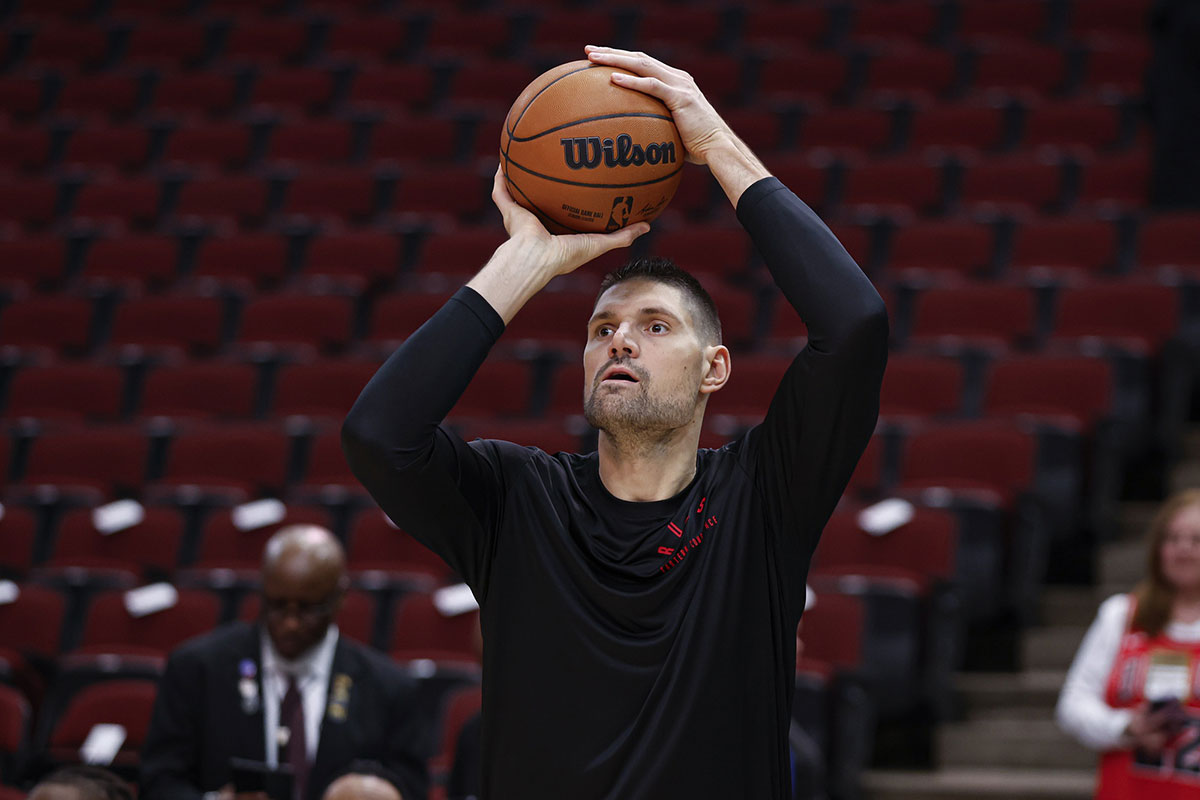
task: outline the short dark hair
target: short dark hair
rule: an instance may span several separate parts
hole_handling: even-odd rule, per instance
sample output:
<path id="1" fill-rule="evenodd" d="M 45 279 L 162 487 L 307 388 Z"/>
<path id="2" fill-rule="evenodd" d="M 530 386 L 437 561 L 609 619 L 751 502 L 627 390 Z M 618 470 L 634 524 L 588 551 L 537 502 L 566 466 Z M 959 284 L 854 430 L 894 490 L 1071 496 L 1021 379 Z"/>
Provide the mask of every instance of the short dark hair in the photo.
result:
<path id="1" fill-rule="evenodd" d="M 710 295 L 699 281 L 668 258 L 662 257 L 644 257 L 634 259 L 606 275 L 602 281 L 596 298 L 597 302 L 606 291 L 619 283 L 639 279 L 649 280 L 677 288 L 682 292 L 690 304 L 696 326 L 703 338 L 718 344 L 722 341 L 721 326 L 717 308 Z"/>
<path id="2" fill-rule="evenodd" d="M 98 766 L 84 765 L 68 765 L 58 769 L 38 782 L 38 786 L 47 785 L 69 786 L 82 790 L 87 800 L 133 800 L 133 793 L 128 784 L 111 772 Z"/>

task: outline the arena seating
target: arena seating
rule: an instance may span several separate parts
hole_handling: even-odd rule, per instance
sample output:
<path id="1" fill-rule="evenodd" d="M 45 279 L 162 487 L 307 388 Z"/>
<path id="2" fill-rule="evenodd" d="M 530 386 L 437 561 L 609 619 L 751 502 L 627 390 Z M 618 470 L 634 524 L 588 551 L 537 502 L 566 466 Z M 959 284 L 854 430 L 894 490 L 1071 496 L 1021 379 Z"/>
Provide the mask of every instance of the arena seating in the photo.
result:
<path id="1" fill-rule="evenodd" d="M 1106 535 L 1126 470 L 1149 453 L 1171 450 L 1189 410 L 1197 341 L 1194 292 L 1200 257 L 1200 215 L 1148 208 L 1149 134 L 1140 110 L 1149 0 L 715 0 L 686 9 L 668 1 L 595 7 L 565 0 L 432 3 L 401 0 L 11 0 L 0 4 L 0 574 L 15 581 L 12 600 L 0 603 L 0 678 L 25 696 L 0 686 L 0 781 L 20 783 L 31 740 L 57 760 L 75 759 L 80 735 L 118 709 L 133 733 L 120 763 L 130 768 L 142 706 L 153 693 L 154 661 L 133 661 L 223 620 L 253 616 L 261 543 L 285 521 L 325 523 L 346 541 L 355 588 L 345 607 L 345 630 L 404 661 L 441 715 L 437 777 L 444 780 L 454 731 L 478 698 L 469 617 L 443 618 L 429 592 L 457 580 L 443 563 L 392 526 L 352 477 L 343 459 L 336 426 L 375 368 L 490 256 L 505 234 L 488 195 L 502 118 L 519 89 L 548 66 L 581 56 L 585 39 L 645 49 L 689 70 L 769 167 L 825 218 L 885 297 L 892 320 L 892 352 L 878 427 L 813 560 L 819 604 L 805 617 L 797 718 L 825 750 L 832 796 L 851 795 L 878 718 L 947 714 L 951 677 L 972 634 L 1013 616 L 1026 620 L 1056 549 Z M 632 252 L 671 255 L 698 274 L 719 302 L 735 365 L 733 382 L 712 399 L 701 445 L 719 446 L 763 417 L 766 399 L 808 330 L 778 297 L 715 181 L 692 169 L 670 207 Z M 558 281 L 518 316 L 448 420 L 463 435 L 508 438 L 554 450 L 596 446 L 580 415 L 580 348 L 599 273 L 622 259 L 615 254 Z M 880 538 L 862 532 L 857 513 L 892 495 L 915 504 L 913 521 Z M 180 587 L 175 607 L 129 620 L 123 592 L 162 579 Z M 94 510 L 125 498 L 141 502 L 141 518 L 115 533 L 98 529 Z M 246 502 L 280 499 L 281 517 L 243 530 L 234 520 Z M 106 685 L 92 655 L 125 656 L 122 684 Z"/>

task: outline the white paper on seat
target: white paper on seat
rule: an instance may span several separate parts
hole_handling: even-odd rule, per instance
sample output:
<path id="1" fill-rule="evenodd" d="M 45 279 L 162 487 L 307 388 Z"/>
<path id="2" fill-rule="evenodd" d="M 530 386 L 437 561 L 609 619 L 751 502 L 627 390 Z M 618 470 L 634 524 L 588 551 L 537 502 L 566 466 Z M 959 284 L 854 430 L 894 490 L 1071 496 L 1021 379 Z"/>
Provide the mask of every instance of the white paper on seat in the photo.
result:
<path id="1" fill-rule="evenodd" d="M 858 525 L 866 532 L 871 535 L 880 536 L 888 534 L 911 521 L 914 515 L 914 506 L 904 499 L 896 498 L 891 498 L 879 502 L 860 511 L 857 518 Z"/>
<path id="2" fill-rule="evenodd" d="M 435 591 L 433 595 L 433 600 L 435 607 L 445 617 L 455 616 L 477 610 L 479 606 L 469 586 L 463 582 L 452 586 L 444 587 Z"/>
<path id="3" fill-rule="evenodd" d="M 126 609 L 131 616 L 138 618 L 173 607 L 178 603 L 178 592 L 172 584 L 162 582 L 144 586 L 127 591 L 124 596 L 125 605 Z"/>
<path id="4" fill-rule="evenodd" d="M 103 766 L 111 764 L 125 741 L 127 734 L 126 729 L 121 725 L 113 723 L 99 723 L 92 727 L 80 749 L 80 757 L 84 763 Z"/>
<path id="5" fill-rule="evenodd" d="M 286 506 L 280 501 L 276 499 L 263 499 L 239 505 L 232 509 L 232 520 L 234 527 L 243 532 L 254 530 L 281 522 L 286 517 Z"/>
<path id="6" fill-rule="evenodd" d="M 93 525 L 100 534 L 109 535 L 140 524 L 145 519 L 145 511 L 143 506 L 134 499 L 124 499 L 93 508 L 92 517 Z"/>

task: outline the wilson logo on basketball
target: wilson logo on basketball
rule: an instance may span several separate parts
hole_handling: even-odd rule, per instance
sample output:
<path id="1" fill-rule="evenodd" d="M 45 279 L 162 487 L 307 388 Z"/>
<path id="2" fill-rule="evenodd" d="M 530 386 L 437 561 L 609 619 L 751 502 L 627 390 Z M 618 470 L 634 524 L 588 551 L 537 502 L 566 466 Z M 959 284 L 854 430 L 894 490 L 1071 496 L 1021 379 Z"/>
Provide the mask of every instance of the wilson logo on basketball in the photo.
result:
<path id="1" fill-rule="evenodd" d="M 603 162 L 606 167 L 623 167 L 676 162 L 676 151 L 674 142 L 653 143 L 644 147 L 634 143 L 630 134 L 620 134 L 615 139 L 592 136 L 559 139 L 564 148 L 565 164 L 572 170 L 597 168 Z"/>

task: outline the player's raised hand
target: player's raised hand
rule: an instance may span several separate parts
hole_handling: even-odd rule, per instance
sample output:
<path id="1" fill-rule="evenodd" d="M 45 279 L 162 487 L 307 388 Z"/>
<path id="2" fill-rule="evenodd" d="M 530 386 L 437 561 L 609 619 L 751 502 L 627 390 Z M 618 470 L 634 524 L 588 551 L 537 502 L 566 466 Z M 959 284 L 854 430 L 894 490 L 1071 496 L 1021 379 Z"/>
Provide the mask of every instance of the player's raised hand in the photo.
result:
<path id="1" fill-rule="evenodd" d="M 701 91 L 690 74 L 643 53 L 591 45 L 585 48 L 588 58 L 594 63 L 623 69 L 636 74 L 613 73 L 612 80 L 617 85 L 646 93 L 661 100 L 670 110 L 680 134 L 689 161 L 701 164 L 707 163 L 707 150 L 732 136 L 732 131 Z"/>
<path id="2" fill-rule="evenodd" d="M 502 169 L 497 169 L 491 197 L 501 214 L 511 241 L 521 245 L 527 268 L 545 270 L 548 278 L 567 273 L 611 250 L 631 245 L 634 240 L 649 230 L 649 223 L 642 222 L 627 226 L 611 233 L 596 233 L 552 235 L 534 214 L 516 203 L 508 191 Z"/>

